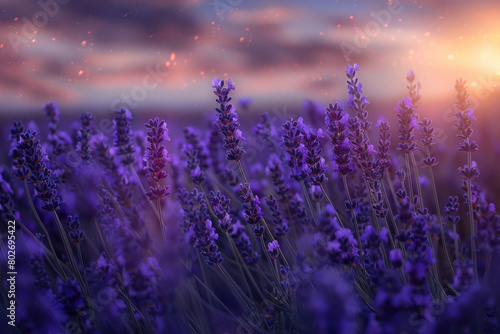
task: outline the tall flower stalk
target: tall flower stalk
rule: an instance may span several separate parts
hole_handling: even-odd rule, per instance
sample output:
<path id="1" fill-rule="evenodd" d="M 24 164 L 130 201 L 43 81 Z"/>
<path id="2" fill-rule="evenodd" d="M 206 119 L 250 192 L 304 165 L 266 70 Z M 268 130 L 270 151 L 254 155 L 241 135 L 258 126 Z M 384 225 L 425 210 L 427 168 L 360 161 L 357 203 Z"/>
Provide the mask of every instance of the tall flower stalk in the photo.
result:
<path id="1" fill-rule="evenodd" d="M 399 125 L 398 130 L 400 142 L 398 144 L 397 150 L 404 153 L 406 162 L 408 185 L 410 200 L 414 201 L 413 193 L 413 189 L 410 164 L 410 154 L 418 149 L 415 140 L 414 129 L 418 127 L 417 120 L 415 114 L 415 110 L 412 105 L 410 98 L 407 97 L 400 101 L 399 100 L 397 107 L 394 109 L 397 113 L 398 121 Z"/>
<path id="2" fill-rule="evenodd" d="M 360 70 L 358 64 L 354 64 L 353 66 L 347 65 L 346 73 L 347 79 L 347 84 L 349 96 L 349 100 L 348 105 L 354 110 L 359 121 L 361 129 L 366 133 L 371 127 L 372 123 L 368 121 L 368 112 L 365 107 L 369 104 L 367 97 L 363 95 L 362 84 L 356 76 L 356 72 Z"/>
<path id="3" fill-rule="evenodd" d="M 165 240 L 166 240 L 166 229 L 163 220 L 161 205 L 161 200 L 170 194 L 169 186 L 162 184 L 168 175 L 165 171 L 166 163 L 171 160 L 169 154 L 164 145 L 166 141 L 170 141 L 166 122 L 157 117 L 154 119 L 150 119 L 148 123 L 144 124 L 147 130 L 147 141 L 149 145 L 146 149 L 144 159 L 147 178 L 151 185 L 149 190 L 146 194 L 151 201 L 156 200 L 157 204 L 157 209 L 159 216 L 160 229 Z"/>
<path id="4" fill-rule="evenodd" d="M 445 224 L 442 219 L 437 192 L 434 176 L 433 169 L 438 163 L 436 157 L 432 156 L 431 151 L 432 147 L 437 144 L 434 139 L 434 127 L 432 127 L 432 120 L 425 118 L 419 123 L 423 137 L 421 141 L 427 151 L 427 157 L 423 158 L 424 167 L 429 169 L 431 179 L 430 181 L 435 203 L 437 217 L 440 230 L 441 238 L 445 253 L 446 258 L 451 271 L 454 277 L 454 271 L 453 267 L 446 244 L 446 242 L 443 223 Z"/>
<path id="5" fill-rule="evenodd" d="M 475 218 L 473 210 L 472 189 L 472 180 L 479 176 L 479 171 L 472 159 L 472 152 L 479 150 L 478 144 L 471 138 L 473 132 L 472 127 L 473 120 L 475 120 L 469 99 L 470 95 L 467 90 L 466 81 L 461 79 L 456 81 L 455 89 L 457 93 L 457 101 L 455 105 L 457 121 L 455 125 L 460 133 L 456 136 L 463 140 L 460 144 L 458 150 L 467 154 L 467 163 L 463 168 L 459 168 L 459 174 L 466 182 L 467 199 L 470 230 L 471 246 L 471 252 L 474 268 L 474 280 L 478 281 L 476 242 L 476 233 Z"/>
<path id="6" fill-rule="evenodd" d="M 240 143 L 243 138 L 239 127 L 238 116 L 235 111 L 235 106 L 231 103 L 232 97 L 228 96 L 231 90 L 235 90 L 235 86 L 233 84 L 232 79 L 229 79 L 227 83 L 227 87 L 224 87 L 225 83 L 217 77 L 212 82 L 212 88 L 215 88 L 214 93 L 217 97 L 216 101 L 220 106 L 214 109 L 217 113 L 217 117 L 216 124 L 220 132 L 224 137 L 224 146 L 226 150 L 226 158 L 227 160 L 239 162 L 242 158 L 245 151 L 244 150 Z"/>
<path id="7" fill-rule="evenodd" d="M 291 171 L 290 177 L 300 183 L 313 220 L 317 224 L 315 215 L 307 189 L 305 182 L 309 172 L 311 170 L 306 161 L 306 158 L 310 150 L 306 146 L 306 144 L 312 149 L 313 143 L 307 144 L 305 138 L 307 134 L 301 116 L 296 120 L 292 118 L 284 122 L 282 126 L 284 131 L 282 138 L 284 139 L 282 144 L 285 148 L 286 161 Z M 311 150 L 312 158 L 310 158 L 310 162 L 312 165 L 316 161 L 315 152 Z M 320 174 L 324 167 L 324 161 L 317 161 L 321 164 L 320 169 Z M 322 160 L 321 159 L 318 155 L 318 160 Z"/>

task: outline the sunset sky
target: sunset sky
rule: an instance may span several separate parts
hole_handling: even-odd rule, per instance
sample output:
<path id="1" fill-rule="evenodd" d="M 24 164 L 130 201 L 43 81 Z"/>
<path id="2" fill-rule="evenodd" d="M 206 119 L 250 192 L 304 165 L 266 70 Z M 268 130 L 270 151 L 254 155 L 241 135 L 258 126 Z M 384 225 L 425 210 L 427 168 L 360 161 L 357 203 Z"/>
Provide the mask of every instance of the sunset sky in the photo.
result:
<path id="1" fill-rule="evenodd" d="M 204 112 L 214 99 L 210 87 L 213 77 L 232 78 L 236 85 L 238 98 L 250 98 L 255 109 L 261 107 L 301 106 L 303 98 L 315 99 L 322 104 L 347 98 L 344 73 L 346 64 L 357 62 L 361 69 L 359 75 L 366 95 L 374 102 L 393 102 L 405 95 L 405 77 L 408 70 L 413 69 L 422 85 L 423 107 L 434 108 L 436 100 L 443 104 L 452 103 L 454 80 L 461 76 L 471 82 L 472 94 L 480 102 L 490 100 L 496 92 L 496 82 L 500 83 L 500 2 L 496 0 L 486 1 L 325 1 L 294 1 L 227 0 L 205 1 L 106 0 L 94 1 L 60 0 L 58 6 L 46 6 L 46 15 L 36 0 L 0 0 L 0 113 L 39 111 L 46 101 L 56 100 L 62 109 L 80 111 L 107 111 L 124 105 L 133 110 L 159 108 L 175 112 Z"/>

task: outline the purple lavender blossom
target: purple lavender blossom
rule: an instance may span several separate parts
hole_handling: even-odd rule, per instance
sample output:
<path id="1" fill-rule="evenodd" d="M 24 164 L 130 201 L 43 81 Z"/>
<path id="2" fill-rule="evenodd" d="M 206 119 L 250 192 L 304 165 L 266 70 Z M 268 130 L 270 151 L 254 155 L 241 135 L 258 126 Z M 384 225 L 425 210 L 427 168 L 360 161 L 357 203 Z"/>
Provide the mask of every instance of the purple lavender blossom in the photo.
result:
<path id="1" fill-rule="evenodd" d="M 94 116 L 90 113 L 83 113 L 80 118 L 81 126 L 80 130 L 78 131 L 77 138 L 77 151 L 82 159 L 83 163 L 89 163 L 92 157 L 91 153 L 91 149 L 90 142 L 92 138 L 94 130 L 93 129 L 93 124 Z"/>
<path id="2" fill-rule="evenodd" d="M 84 238 L 84 233 L 80 228 L 80 221 L 78 216 L 68 216 L 67 218 L 70 231 L 68 234 L 70 238 L 70 240 L 74 243 L 80 243 Z"/>
<path id="3" fill-rule="evenodd" d="M 276 198 L 272 196 L 268 196 L 270 197 L 266 199 L 266 202 L 270 209 L 272 214 L 273 219 L 272 221 L 276 227 L 275 232 L 277 236 L 284 236 L 289 232 L 289 228 L 288 223 L 281 213 L 278 202 Z"/>
<path id="4" fill-rule="evenodd" d="M 319 135 L 311 131 L 307 131 L 302 138 L 302 142 L 307 152 L 307 154 L 304 161 L 307 165 L 307 172 L 309 176 L 311 184 L 315 186 L 319 186 L 325 183 L 328 179 L 325 174 L 327 169 L 327 165 L 326 165 L 325 160 L 321 155 L 323 150 L 322 149 L 319 140 Z"/>
<path id="5" fill-rule="evenodd" d="M 352 333 L 356 332 L 356 319 L 360 312 L 361 308 L 360 302 L 349 283 L 349 278 L 342 272 L 333 268 L 326 268 L 315 271 L 310 283 L 316 288 L 312 291 L 302 292 L 299 305 L 300 309 L 300 314 L 314 318 L 314 325 L 310 328 L 306 330 L 313 333 Z"/>
<path id="6" fill-rule="evenodd" d="M 9 138 L 11 141 L 11 146 L 9 154 L 9 156 L 12 156 L 12 151 L 15 147 L 20 138 L 20 134 L 24 132 L 25 131 L 23 122 L 18 121 L 14 121 L 11 126 L 10 129 L 10 134 Z"/>
<path id="7" fill-rule="evenodd" d="M 358 169 L 362 171 L 364 179 L 370 182 L 380 179 L 382 170 L 380 166 L 381 161 L 375 158 L 375 152 L 372 145 L 369 144 L 369 140 L 361 126 L 361 123 L 357 117 L 349 117 L 349 128 L 348 137 L 350 141 L 353 154 L 351 156 Z"/>
<path id="8" fill-rule="evenodd" d="M 286 293 L 290 294 L 291 293 L 295 290 L 296 284 L 295 280 L 293 279 L 291 271 L 289 267 L 286 267 L 282 265 L 280 265 L 280 269 L 279 271 L 281 279 L 281 285 L 284 289 Z"/>
<path id="9" fill-rule="evenodd" d="M 242 109 L 243 108 L 244 110 L 248 110 L 250 103 L 251 105 L 252 99 L 250 98 L 241 98 L 237 100 L 239 101 L 238 102 Z"/>
<path id="10" fill-rule="evenodd" d="M 285 131 L 283 135 L 283 145 L 286 150 L 287 158 L 286 162 L 291 169 L 291 177 L 298 181 L 303 181 L 307 176 L 307 172 L 305 160 L 306 151 L 303 144 L 304 130 L 303 119 L 299 117 L 296 121 L 292 118 L 283 124 L 283 128 Z"/>
<path id="11" fill-rule="evenodd" d="M 325 208 L 321 214 L 319 218 L 319 230 L 325 234 L 325 235 L 329 236 L 333 239 L 336 231 L 340 229 L 340 225 L 337 219 L 336 211 L 331 205 L 327 204 Z"/>
<path id="12" fill-rule="evenodd" d="M 165 179 L 168 175 L 165 171 L 166 163 L 171 160 L 169 154 L 164 145 L 164 141 L 169 141 L 167 125 L 165 121 L 155 118 L 154 120 L 150 119 L 148 123 L 144 124 L 147 130 L 147 140 L 149 145 L 146 149 L 144 158 L 146 174 L 149 182 L 153 184 L 147 194 L 150 199 L 163 198 L 169 195 L 170 191 L 168 186 L 161 185 L 161 181 Z"/>
<path id="13" fill-rule="evenodd" d="M 401 269 L 403 266 L 404 260 L 401 251 L 401 249 L 397 249 L 395 250 L 391 250 L 389 254 L 389 260 L 394 268 L 395 269 Z"/>
<path id="14" fill-rule="evenodd" d="M 195 128 L 191 127 L 187 127 L 183 129 L 185 139 L 187 144 L 191 145 L 192 149 L 197 152 L 197 158 L 199 161 L 199 165 L 202 170 L 205 170 L 209 168 L 208 161 L 208 156 L 205 149 L 204 143 L 200 139 L 200 134 Z"/>
<path id="15" fill-rule="evenodd" d="M 244 216 L 247 223 L 251 225 L 254 231 L 257 236 L 262 236 L 263 230 L 261 226 L 263 219 L 264 214 L 261 209 L 260 204 L 260 199 L 256 196 L 248 198 L 247 196 L 247 201 L 243 202 Z"/>
<path id="16" fill-rule="evenodd" d="M 250 238 L 245 231 L 245 229 L 242 224 L 237 220 L 232 226 L 230 230 L 230 235 L 243 259 L 247 265 L 252 265 L 258 262 L 259 256 L 257 252 L 253 250 Z"/>
<path id="17" fill-rule="evenodd" d="M 261 120 L 259 123 L 255 124 L 252 130 L 253 134 L 260 140 L 264 143 L 271 152 L 276 153 L 277 151 L 277 147 L 276 143 L 278 140 L 278 134 L 274 126 L 269 123 L 269 119 L 267 114 L 263 113 L 261 116 Z"/>
<path id="18" fill-rule="evenodd" d="M 205 173 L 200 166 L 201 162 L 199 158 L 199 151 L 192 146 L 194 145 L 188 144 L 184 144 L 182 151 L 186 154 L 187 158 L 187 167 L 190 173 L 191 179 L 193 183 L 199 185 L 205 181 L 206 177 Z"/>
<path id="19" fill-rule="evenodd" d="M 431 155 L 431 149 L 436 143 L 434 139 L 434 134 L 435 130 L 432 126 L 432 122 L 430 119 L 424 118 L 421 122 L 417 123 L 420 125 L 423 137 L 421 140 L 422 144 L 427 148 L 428 156 L 423 159 L 424 167 L 435 167 L 438 163 L 437 158 Z"/>
<path id="20" fill-rule="evenodd" d="M 289 202 L 289 209 L 291 214 L 294 218 L 294 222 L 295 221 L 302 225 L 304 228 L 308 226 L 312 223 L 312 217 L 307 213 L 303 200 L 297 192 L 294 197 L 293 195 Z"/>
<path id="21" fill-rule="evenodd" d="M 212 88 L 215 88 L 214 93 L 217 97 L 216 101 L 220 106 L 214 109 L 217 113 L 217 119 L 216 123 L 220 132 L 224 135 L 224 146 L 226 149 L 226 159 L 229 160 L 240 161 L 245 150 L 243 148 L 240 144 L 241 140 L 244 139 L 241 132 L 238 128 L 239 126 L 238 117 L 235 111 L 236 108 L 230 102 L 232 98 L 229 95 L 230 91 L 235 89 L 231 78 L 228 82 L 227 88 L 224 87 L 224 81 L 216 77 L 212 82 Z"/>
<path id="22" fill-rule="evenodd" d="M 227 232 L 232 226 L 232 220 L 230 214 L 230 209 L 229 205 L 230 201 L 228 197 L 227 199 L 219 190 L 215 194 L 212 190 L 211 195 L 212 198 L 210 202 L 213 209 L 215 215 L 218 219 L 219 225 L 219 229 L 223 232 Z"/>
<path id="23" fill-rule="evenodd" d="M 428 244 L 427 234 L 427 219 L 423 216 L 417 216 L 413 219 L 411 233 L 409 238 L 411 242 L 408 251 L 408 255 L 405 270 L 408 279 L 409 285 L 404 288 L 403 296 L 408 302 L 411 308 L 418 311 L 421 311 L 429 306 L 431 298 L 426 277 L 427 268 L 432 262 L 432 257 L 431 250 Z"/>
<path id="24" fill-rule="evenodd" d="M 32 271 L 35 281 L 35 285 L 38 290 L 42 292 L 48 293 L 52 293 L 52 284 L 50 280 L 44 265 L 44 260 L 45 262 L 44 255 L 40 252 L 32 254 L 29 260 L 30 262 L 30 268 Z"/>
<path id="25" fill-rule="evenodd" d="M 322 119 L 324 108 L 318 101 L 316 101 L 308 99 L 304 99 L 302 103 L 303 114 L 306 115 L 309 120 L 314 127 L 314 128 L 318 128 L 323 124 Z"/>
<path id="26" fill-rule="evenodd" d="M 368 329 L 375 333 L 398 333 L 404 327 L 411 327 L 406 324 L 400 322 L 404 320 L 404 316 L 401 312 L 406 305 L 404 299 L 401 298 L 401 279 L 395 270 L 385 270 L 378 283 L 379 290 L 377 295 L 374 299 L 374 305 L 377 311 L 376 313 L 371 314 Z"/>
<path id="27" fill-rule="evenodd" d="M 392 165 L 392 163 L 389 154 L 391 144 L 390 139 L 391 135 L 389 122 L 384 120 L 380 120 L 382 121 L 378 122 L 379 134 L 378 149 L 377 158 L 380 162 L 381 175 Z"/>
<path id="28" fill-rule="evenodd" d="M 270 329 L 273 328 L 274 325 L 276 321 L 276 311 L 274 307 L 270 306 L 265 306 L 263 312 L 263 316 L 265 321 L 265 325 Z"/>
<path id="29" fill-rule="evenodd" d="M 347 265 L 354 265 L 358 261 L 359 255 L 358 248 L 358 244 L 350 229 L 346 228 L 339 228 L 335 233 L 335 239 L 328 242 L 327 248 L 328 254 L 332 262 Z"/>
<path id="30" fill-rule="evenodd" d="M 447 203 L 445 205 L 444 212 L 446 213 L 445 218 L 446 221 L 451 223 L 453 224 L 457 224 L 460 220 L 460 216 L 458 215 L 459 207 L 459 201 L 458 196 L 449 196 L 448 199 Z"/>
<path id="31" fill-rule="evenodd" d="M 279 252 L 280 246 L 277 240 L 274 240 L 268 244 L 268 253 L 271 259 L 277 259 L 279 255 Z"/>
<path id="32" fill-rule="evenodd" d="M 58 279 L 57 285 L 58 289 L 57 293 L 59 301 L 63 306 L 64 311 L 68 316 L 73 317 L 78 316 L 88 308 L 83 299 L 82 292 L 76 280 L 71 280 L 63 281 Z"/>
<path id="33" fill-rule="evenodd" d="M 454 264 L 455 270 L 455 275 L 453 283 L 454 288 L 458 289 L 460 291 L 464 290 L 472 285 L 474 278 L 473 262 L 469 260 L 465 261 L 456 260 Z"/>
<path id="34" fill-rule="evenodd" d="M 269 158 L 268 164 L 266 168 L 266 173 L 271 177 L 273 184 L 275 193 L 279 196 L 280 203 L 287 203 L 292 197 L 291 191 L 289 185 L 285 181 L 284 176 L 284 172 L 282 166 L 282 162 L 279 157 L 275 154 L 271 154 Z"/>
<path id="35" fill-rule="evenodd" d="M 397 107 L 394 109 L 397 113 L 398 120 L 399 124 L 398 130 L 400 143 L 398 143 L 397 150 L 404 153 L 408 153 L 418 150 L 417 146 L 414 140 L 415 138 L 413 131 L 415 129 L 415 125 L 416 119 L 415 110 L 412 105 L 410 98 L 406 97 L 398 103 Z"/>
<path id="36" fill-rule="evenodd" d="M 353 171 L 351 164 L 349 139 L 347 137 L 347 125 L 345 121 L 347 116 L 342 107 L 338 103 L 332 104 L 330 103 L 326 109 L 325 122 L 327 129 L 333 148 L 334 158 L 338 172 L 342 175 L 346 175 Z"/>
<path id="37" fill-rule="evenodd" d="M 406 78 L 409 84 L 407 86 L 408 92 L 409 90 L 409 95 L 411 99 L 412 105 L 416 107 L 417 102 L 421 99 L 420 90 L 421 86 L 419 81 L 416 85 L 413 83 L 415 79 L 415 75 L 413 71 L 411 69 L 408 73 Z"/>
<path id="38" fill-rule="evenodd" d="M 52 146 L 52 154 L 56 156 L 66 152 L 71 142 L 71 138 L 64 132 L 59 132 L 60 112 L 58 106 L 56 102 L 52 101 L 45 104 L 44 106 L 44 110 L 49 119 L 49 123 L 48 127 L 49 131 L 48 138 L 49 141 Z"/>
<path id="39" fill-rule="evenodd" d="M 193 247 L 199 249 L 201 254 L 205 257 L 205 262 L 209 265 L 214 266 L 218 266 L 223 260 L 221 253 L 218 251 L 218 247 L 215 242 L 219 238 L 213 227 L 208 214 L 208 208 L 203 193 L 199 191 L 195 188 L 190 194 L 189 204 L 191 207 L 191 214 L 188 216 L 190 220 L 191 229 L 194 239 Z"/>
<path id="40" fill-rule="evenodd" d="M 360 122 L 360 126 L 363 131 L 368 131 L 370 128 L 372 123 L 368 121 L 368 113 L 366 107 L 369 103 L 366 96 L 360 95 L 363 93 L 361 81 L 360 83 L 357 77 L 355 79 L 356 73 L 359 69 L 359 67 L 356 63 L 352 68 L 348 63 L 346 71 L 348 92 L 349 94 L 349 100 L 348 105 L 356 112 L 356 116 Z"/>
<path id="41" fill-rule="evenodd" d="M 18 178 L 23 179 L 28 179 L 28 183 L 32 184 L 35 191 L 34 197 L 43 201 L 42 209 L 49 211 L 57 211 L 62 204 L 62 200 L 57 194 L 57 186 L 51 175 L 52 171 L 45 166 L 48 159 L 45 150 L 36 137 L 36 133 L 29 130 L 27 132 L 20 134 L 20 140 L 17 146 L 17 153 L 15 155 L 14 165 L 16 169 L 15 173 Z"/>
<path id="42" fill-rule="evenodd" d="M 382 270 L 384 267 L 381 250 L 381 246 L 383 243 L 387 243 L 387 231 L 384 226 L 378 234 L 374 227 L 370 226 L 367 226 L 365 231 L 361 237 L 361 241 L 363 245 L 365 266 L 366 270 L 373 280 L 378 281 L 378 279 L 382 274 Z"/>
<path id="43" fill-rule="evenodd" d="M 120 109 L 114 113 L 114 117 L 113 121 L 114 127 L 114 135 L 113 144 L 117 149 L 116 153 L 120 158 L 121 164 L 125 166 L 130 165 L 135 162 L 135 150 L 134 146 L 132 142 L 132 136 L 133 134 L 131 126 L 132 115 L 128 110 L 124 109 Z"/>

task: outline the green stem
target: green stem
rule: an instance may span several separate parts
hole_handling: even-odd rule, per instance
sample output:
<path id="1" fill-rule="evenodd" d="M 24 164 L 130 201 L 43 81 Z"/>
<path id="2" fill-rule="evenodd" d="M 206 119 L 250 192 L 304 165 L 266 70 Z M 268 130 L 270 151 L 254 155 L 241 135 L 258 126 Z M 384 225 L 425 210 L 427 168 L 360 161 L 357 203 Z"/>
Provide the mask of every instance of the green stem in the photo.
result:
<path id="1" fill-rule="evenodd" d="M 459 253 L 458 238 L 456 224 L 453 224 L 454 241 L 455 255 L 456 260 L 459 260 Z"/>
<path id="2" fill-rule="evenodd" d="M 244 293 L 232 279 L 228 273 L 224 270 L 222 265 L 220 265 L 217 267 L 228 285 L 233 289 L 240 298 L 239 299 L 249 312 L 252 313 L 251 308 L 249 305 L 253 304 L 253 303 Z"/>
<path id="3" fill-rule="evenodd" d="M 159 222 L 163 239 L 165 243 L 166 244 L 167 244 L 167 240 L 166 227 L 164 223 L 162 213 L 161 198 L 157 198 L 157 207 L 159 215 Z"/>
<path id="4" fill-rule="evenodd" d="M 85 272 L 85 266 L 82 255 L 80 243 L 76 244 L 77 252 L 82 269 L 82 275 L 85 286 L 86 287 L 88 296 L 91 296 L 91 294 L 87 278 Z"/>
<path id="5" fill-rule="evenodd" d="M 389 186 L 393 200 L 394 201 L 398 200 L 397 199 L 397 197 L 393 182 L 390 177 L 389 171 L 387 169 L 385 172 L 385 177 Z"/>
<path id="6" fill-rule="evenodd" d="M 353 223 L 354 221 L 355 231 L 356 235 L 359 246 L 359 251 L 360 261 L 364 270 L 364 255 L 363 248 L 361 240 L 361 236 L 356 216 L 354 209 L 352 209 Z M 346 175 L 342 175 L 342 177 L 346 194 L 348 202 L 352 204 L 352 201 L 348 187 L 347 181 L 346 179 Z"/>
<path id="7" fill-rule="evenodd" d="M 199 251 L 197 252 L 197 256 L 203 280 L 207 283 L 205 284 L 209 284 L 208 278 L 207 278 L 203 261 L 202 260 Z M 214 305 L 212 303 L 211 296 L 208 297 L 210 305 Z"/>
<path id="8" fill-rule="evenodd" d="M 25 179 L 24 182 L 24 186 L 29 202 L 30 207 L 34 215 L 36 220 L 44 233 L 48 243 L 50 249 L 55 258 L 58 265 L 63 278 L 66 281 L 67 277 L 58 258 L 51 241 L 50 235 L 49 235 L 47 230 L 41 220 L 36 210 L 29 190 L 27 181 Z"/>
<path id="9" fill-rule="evenodd" d="M 263 237 L 259 238 L 261 243 L 262 251 L 265 255 L 267 259 L 267 261 L 270 267 L 274 277 L 279 285 L 280 281 L 279 276 L 279 273 L 274 270 L 273 263 L 268 252 L 263 238 L 261 238 Z"/>
<path id="10" fill-rule="evenodd" d="M 379 233 L 380 235 L 381 227 L 380 229 L 380 224 L 374 208 L 373 206 L 374 204 L 372 191 L 367 180 L 365 180 L 365 182 L 368 192 L 373 220 L 375 224 L 375 228 L 378 234 Z M 383 243 L 380 244 L 380 245 L 383 258 L 384 262 L 386 268 L 389 268 L 389 265 L 386 252 L 385 247 Z"/>
<path id="11" fill-rule="evenodd" d="M 130 170 L 136 180 L 139 187 L 141 191 L 147 200 L 156 216 L 159 222 L 161 221 L 161 218 L 159 213 L 157 209 L 147 194 L 147 193 L 140 179 L 133 166 L 129 164 Z"/>
<path id="12" fill-rule="evenodd" d="M 301 181 L 300 181 L 304 195 L 305 198 L 314 223 L 317 229 L 318 229 L 318 225 L 315 213 L 310 200 L 308 191 L 307 190 L 304 180 L 303 180 Z"/>
<path id="13" fill-rule="evenodd" d="M 234 242 L 227 231 L 226 230 L 225 234 L 229 241 L 234 256 L 237 262 L 237 265 L 240 271 L 240 273 L 243 278 L 245 284 L 250 296 L 254 299 L 254 297 L 251 291 L 251 289 L 245 276 L 242 270 L 243 269 L 244 269 L 257 292 L 258 292 L 261 298 L 264 299 L 257 285 L 248 269 L 247 265 L 246 264 L 242 258 L 234 243 Z"/>
<path id="14" fill-rule="evenodd" d="M 92 305 L 91 302 L 90 297 L 88 296 L 86 287 L 81 276 L 70 244 L 63 226 L 55 210 L 53 210 L 53 214 L 61 236 L 71 266 L 81 290 L 85 297 L 88 305 Z"/>
<path id="15" fill-rule="evenodd" d="M 387 206 L 389 212 L 389 216 L 391 219 L 392 224 L 396 237 L 399 233 L 399 231 L 394 216 L 389 200 L 387 196 L 387 192 L 383 181 L 382 179 L 381 183 L 384 199 Z"/>
<path id="16" fill-rule="evenodd" d="M 127 307 L 133 322 L 136 328 L 136 332 L 137 334 L 141 334 L 143 333 L 141 328 L 135 316 L 134 309 L 143 317 L 141 313 L 137 307 L 135 307 L 130 299 L 124 292 L 117 288 L 116 290 L 119 292 L 126 301 Z"/>
<path id="17" fill-rule="evenodd" d="M 423 196 L 420 182 L 419 178 L 419 174 L 416 161 L 414 154 L 414 152 L 411 152 L 411 158 L 413 166 L 415 173 L 415 177 L 417 188 L 417 190 L 420 202 L 420 206 L 423 208 L 424 207 Z"/>
<path id="18" fill-rule="evenodd" d="M 412 176 L 410 165 L 409 154 L 407 153 L 405 153 L 406 163 L 407 173 L 408 187 L 409 191 L 410 203 L 414 204 L 413 203 L 414 199 L 413 191 L 412 178 L 411 174 Z"/>
<path id="19" fill-rule="evenodd" d="M 22 229 L 32 237 L 35 242 L 39 244 L 40 247 L 44 250 L 47 255 L 47 260 L 50 266 L 58 276 L 65 279 L 62 274 L 56 269 L 54 265 L 50 259 L 49 255 L 55 258 L 56 261 L 59 261 L 55 255 L 25 226 L 20 220 L 19 223 Z M 64 264 L 58 263 L 64 268 L 69 272 L 72 271 Z M 9 212 L 12 216 L 13 214 L 9 208 Z"/>
<path id="20" fill-rule="evenodd" d="M 244 181 L 244 183 L 249 183 L 244 171 L 241 161 L 240 159 L 239 161 L 237 161 L 240 171 L 241 174 Z"/>
<path id="21" fill-rule="evenodd" d="M 208 286 L 201 281 L 195 274 L 194 277 L 198 283 L 206 289 L 206 290 L 225 310 L 227 312 L 231 315 L 232 319 L 236 319 L 240 324 L 243 327 L 248 331 L 250 332 L 250 329 L 246 327 L 245 323 L 242 322 L 240 318 L 240 317 L 235 316 L 226 306 L 211 290 Z"/>
<path id="22" fill-rule="evenodd" d="M 433 168 L 431 165 L 429 168 L 431 181 L 431 185 L 435 202 L 436 210 L 438 221 L 438 223 L 440 227 L 440 232 L 444 250 L 445 251 L 445 255 L 453 277 L 455 277 L 455 273 L 454 270 L 449 254 L 448 249 L 446 245 L 446 241 L 445 237 L 443 224 L 440 209 L 436 186 L 435 185 L 435 181 L 433 172 Z"/>
<path id="23" fill-rule="evenodd" d="M 472 197 L 471 180 L 469 177 L 467 180 L 467 190 L 468 202 L 469 216 L 469 220 L 471 239 L 471 252 L 473 263 L 474 269 L 474 281 L 476 282 L 478 281 L 477 258 L 476 249 L 475 234 L 476 236 L 475 227 L 475 222 L 472 203 Z M 467 160 L 469 169 L 473 168 L 472 167 L 471 152 L 467 152 Z"/>
<path id="24" fill-rule="evenodd" d="M 294 257 L 296 254 L 296 252 L 289 240 L 286 234 L 283 239 L 285 240 L 285 242 L 292 253 Z"/>
<path id="25" fill-rule="evenodd" d="M 340 226 L 343 228 L 345 228 L 344 224 L 342 222 L 338 213 L 333 204 L 332 200 L 331 200 L 323 186 L 324 185 L 320 185 L 320 189 L 321 189 L 325 197 L 329 203 L 332 207 L 332 208 L 335 212 L 336 216 Z"/>

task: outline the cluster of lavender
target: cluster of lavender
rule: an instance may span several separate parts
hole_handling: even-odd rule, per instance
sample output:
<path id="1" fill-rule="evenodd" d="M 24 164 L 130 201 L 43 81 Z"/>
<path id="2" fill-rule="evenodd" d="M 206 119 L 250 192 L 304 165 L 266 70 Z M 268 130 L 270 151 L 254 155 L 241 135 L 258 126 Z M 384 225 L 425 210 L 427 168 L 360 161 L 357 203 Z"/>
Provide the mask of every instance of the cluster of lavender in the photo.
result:
<path id="1" fill-rule="evenodd" d="M 325 109 L 310 101 L 306 106 L 308 114 L 276 124 L 264 113 L 256 124 L 244 124 L 261 143 L 257 157 L 246 153 L 240 122 L 230 93 L 236 89 L 232 80 L 213 79 L 212 85 L 216 99 L 213 126 L 205 132 L 190 124 L 171 145 L 166 122 L 158 117 L 145 122 L 145 134 L 135 129 L 130 111 L 123 109 L 114 112 L 112 136 L 95 129 L 93 114 L 82 113 L 79 128 L 69 135 L 62 129 L 61 114 L 54 101 L 43 107 L 48 118 L 48 132 L 41 135 L 30 125 L 15 121 L 10 128 L 9 163 L 0 167 L 0 213 L 2 221 L 17 220 L 17 327 L 11 328 L 3 320 L 0 332 L 37 333 L 479 333 L 497 333 L 500 296 L 497 283 L 500 246 L 500 215 L 479 182 L 479 170 L 472 157 L 479 145 L 472 139 L 474 118 L 465 81 L 457 81 L 456 125 L 461 142 L 458 150 L 467 154 L 467 161 L 458 171 L 459 180 L 442 207 L 434 173 L 447 173 L 437 161 L 435 131 L 431 119 L 419 119 L 416 106 L 421 98 L 413 71 L 407 75 L 409 96 L 398 101 L 393 118 L 397 119 L 397 145 L 391 142 L 391 125 L 382 117 L 373 136 L 367 99 L 357 76 L 358 64 L 346 67 L 348 104 L 330 103 Z M 2 224 L 0 243 L 2 282 L 6 278 L 9 241 L 6 224 Z M 0 301 L 8 306 L 7 290 L 2 290 Z M 418 150 L 424 150 L 421 166 L 415 157 Z M 76 153 L 82 163 L 75 164 L 70 158 Z"/>

